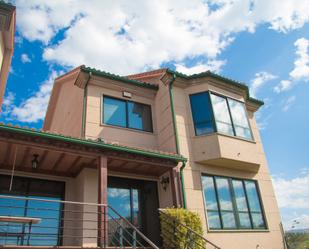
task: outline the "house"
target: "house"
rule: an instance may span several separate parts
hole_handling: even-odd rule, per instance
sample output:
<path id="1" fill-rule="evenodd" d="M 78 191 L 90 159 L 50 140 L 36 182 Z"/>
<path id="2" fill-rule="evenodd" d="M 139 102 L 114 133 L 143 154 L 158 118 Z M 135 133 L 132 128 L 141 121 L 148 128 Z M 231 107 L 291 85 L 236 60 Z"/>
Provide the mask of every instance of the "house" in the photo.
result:
<path id="1" fill-rule="evenodd" d="M 133 248 L 146 246 L 157 249 L 160 243 L 159 208 L 174 207 L 183 207 L 199 213 L 202 220 L 206 238 L 221 248 L 238 249 L 261 248 L 284 249 L 279 210 L 277 206 L 269 172 L 254 114 L 264 103 L 251 97 L 246 85 L 210 72 L 188 76 L 169 69 L 163 69 L 127 76 L 120 76 L 82 66 L 56 78 L 42 131 L 22 127 L 0 124 L 0 246 L 17 247 L 22 246 L 51 248 L 57 246 L 69 248 L 84 247 L 115 248 L 124 245 Z M 0 19 L 2 35 L 1 48 L 7 48 L 7 52 L 2 52 L 1 87 L 3 94 L 12 54 L 15 23 L 15 8 L 1 3 Z"/>
<path id="2" fill-rule="evenodd" d="M 10 68 L 14 47 L 15 22 L 15 7 L 9 4 L 4 3 L 0 0 L 0 113 L 7 80 Z"/>

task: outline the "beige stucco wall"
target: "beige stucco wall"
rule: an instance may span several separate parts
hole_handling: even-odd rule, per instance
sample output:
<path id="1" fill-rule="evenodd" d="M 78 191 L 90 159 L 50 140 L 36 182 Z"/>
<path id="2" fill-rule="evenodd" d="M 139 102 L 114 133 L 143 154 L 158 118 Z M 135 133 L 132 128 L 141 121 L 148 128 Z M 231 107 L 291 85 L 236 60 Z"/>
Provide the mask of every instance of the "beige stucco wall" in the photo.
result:
<path id="1" fill-rule="evenodd" d="M 61 134 L 76 137 L 81 137 L 82 123 L 83 102 L 84 90 L 74 85 L 74 82 L 71 80 L 60 80 L 55 83 L 60 88 L 58 96 L 51 96 L 56 98 L 55 107 L 49 130 L 50 131 Z"/>
<path id="2" fill-rule="evenodd" d="M 4 51 L 4 46 L 5 48 L 4 44 L 3 37 L 3 32 L 0 31 L 0 68 L 2 68 L 3 61 Z"/>
<path id="3" fill-rule="evenodd" d="M 188 158 L 188 162 L 184 171 L 185 187 L 188 208 L 199 213 L 202 219 L 205 235 L 208 239 L 223 248 L 236 249 L 284 249 L 283 240 L 280 228 L 280 216 L 264 152 L 259 133 L 254 116 L 252 112 L 248 113 L 250 124 L 252 128 L 254 139 L 254 143 L 232 138 L 230 139 L 235 139 L 235 143 L 221 141 L 219 148 L 219 152 L 213 151 L 210 153 L 226 153 L 228 158 L 233 158 L 230 151 L 235 151 L 235 147 L 245 153 L 248 145 L 250 154 L 254 150 L 253 156 L 256 157 L 255 161 L 259 162 L 260 166 L 256 172 L 252 172 L 244 167 L 237 169 L 228 165 L 226 167 L 218 166 L 196 163 L 195 154 L 193 150 L 195 141 L 195 137 L 191 109 L 189 101 L 189 94 L 209 90 L 243 101 L 243 97 L 232 91 L 209 84 L 204 80 L 203 84 L 197 84 L 186 88 L 174 87 L 174 96 L 176 119 L 179 136 L 180 154 Z M 212 232 L 208 230 L 201 181 L 201 176 L 203 173 L 257 180 L 261 193 L 261 197 L 264 208 L 268 230 L 264 231 L 222 231 Z M 254 149 L 250 149 L 250 146 L 254 146 Z M 207 147 L 212 147 L 210 143 Z M 211 140 L 206 140 L 211 143 Z M 214 146 L 216 149 L 215 141 Z"/>

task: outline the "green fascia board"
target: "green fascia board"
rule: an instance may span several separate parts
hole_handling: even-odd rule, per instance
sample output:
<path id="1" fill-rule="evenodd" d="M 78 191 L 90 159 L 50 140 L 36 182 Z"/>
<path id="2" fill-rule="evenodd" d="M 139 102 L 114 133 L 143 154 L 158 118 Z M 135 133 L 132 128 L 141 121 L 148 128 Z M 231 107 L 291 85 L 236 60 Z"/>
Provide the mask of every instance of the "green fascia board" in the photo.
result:
<path id="1" fill-rule="evenodd" d="M 211 77 L 220 80 L 224 82 L 232 85 L 242 89 L 246 91 L 247 99 L 248 100 L 257 104 L 258 105 L 264 105 L 264 102 L 260 100 L 250 97 L 249 90 L 248 86 L 246 84 L 230 79 L 214 73 L 210 71 L 206 71 L 201 73 L 196 74 L 188 75 L 169 69 L 167 69 L 167 72 L 171 74 L 175 74 L 178 77 L 183 78 L 188 80 L 193 79 L 195 79 L 203 77 Z"/>
<path id="2" fill-rule="evenodd" d="M 0 131 L 2 131 L 21 134 L 35 137 L 35 136 L 47 139 L 51 139 L 63 142 L 67 142 L 80 145 L 98 148 L 105 149 L 113 150 L 123 152 L 158 158 L 171 160 L 179 162 L 184 162 L 188 160 L 180 155 L 170 155 L 157 152 L 144 150 L 140 149 L 117 145 L 105 143 L 106 142 L 100 142 L 92 140 L 89 140 L 71 137 L 66 136 L 62 135 L 39 131 L 39 130 L 24 128 L 2 124 L 0 124 Z"/>
<path id="3" fill-rule="evenodd" d="M 118 81 L 122 81 L 121 82 L 133 85 L 140 87 L 148 88 L 149 89 L 158 90 L 159 87 L 156 85 L 151 84 L 144 82 L 139 81 L 130 79 L 126 77 L 121 76 L 103 71 L 98 70 L 93 68 L 82 66 L 81 65 L 81 70 L 85 72 L 90 73 L 90 72 L 94 75 L 95 75 Z"/>

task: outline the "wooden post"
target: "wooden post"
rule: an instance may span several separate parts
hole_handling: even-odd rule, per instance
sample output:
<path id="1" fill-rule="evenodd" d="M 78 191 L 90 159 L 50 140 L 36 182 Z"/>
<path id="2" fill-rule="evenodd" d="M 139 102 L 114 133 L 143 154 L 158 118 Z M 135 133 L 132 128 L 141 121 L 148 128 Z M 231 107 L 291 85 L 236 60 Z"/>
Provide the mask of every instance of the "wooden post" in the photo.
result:
<path id="1" fill-rule="evenodd" d="M 98 164 L 98 204 L 107 204 L 107 157 L 105 156 L 100 156 L 98 159 L 99 163 Z M 107 241 L 108 239 L 108 218 L 107 213 L 108 209 L 107 206 L 100 206 L 98 212 L 98 246 L 102 248 L 106 248 L 108 243 Z"/>
<path id="2" fill-rule="evenodd" d="M 176 167 L 170 170 L 171 184 L 171 188 L 173 200 L 173 205 L 176 207 L 180 207 L 182 205 L 181 200 L 179 188 L 179 184 L 178 179 L 179 181 L 178 172 L 178 171 Z"/>

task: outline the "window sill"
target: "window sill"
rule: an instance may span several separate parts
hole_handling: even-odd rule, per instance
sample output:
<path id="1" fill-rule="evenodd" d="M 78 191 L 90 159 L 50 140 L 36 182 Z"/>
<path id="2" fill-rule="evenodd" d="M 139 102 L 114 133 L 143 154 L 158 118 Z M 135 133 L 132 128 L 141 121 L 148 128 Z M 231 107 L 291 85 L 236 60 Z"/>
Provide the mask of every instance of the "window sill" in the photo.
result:
<path id="1" fill-rule="evenodd" d="M 216 230 L 212 229 L 207 229 L 207 233 L 266 233 L 270 232 L 269 229 L 229 229 L 231 230 L 226 229 L 218 230 L 220 229 Z"/>
<path id="2" fill-rule="evenodd" d="M 218 132 L 212 132 L 214 133 L 210 133 L 201 135 L 194 135 L 193 138 L 196 139 L 202 137 L 206 137 L 214 135 L 218 135 L 231 138 L 247 142 L 255 144 L 257 143 L 253 140 L 247 139 L 241 137 L 233 136 L 226 134 Z"/>
<path id="3" fill-rule="evenodd" d="M 141 134 L 152 135 L 157 135 L 153 132 L 145 131 L 137 129 L 130 128 L 119 126 L 111 125 L 103 123 L 100 123 L 100 126 L 103 127 L 112 128 L 124 130 L 132 132 L 143 133 Z"/>

